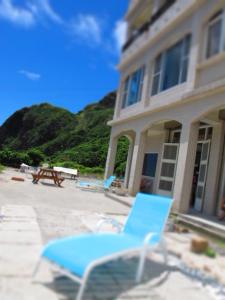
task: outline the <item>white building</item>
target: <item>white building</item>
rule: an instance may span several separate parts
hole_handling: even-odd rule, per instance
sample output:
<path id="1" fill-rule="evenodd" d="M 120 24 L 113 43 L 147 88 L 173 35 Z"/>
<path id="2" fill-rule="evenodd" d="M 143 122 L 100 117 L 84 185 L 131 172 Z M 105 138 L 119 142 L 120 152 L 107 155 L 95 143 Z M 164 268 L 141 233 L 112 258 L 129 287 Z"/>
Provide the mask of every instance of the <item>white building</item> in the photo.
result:
<path id="1" fill-rule="evenodd" d="M 130 143 L 126 169 L 125 184 L 133 196 L 139 191 L 142 178 L 147 178 L 152 185 L 148 192 L 173 196 L 175 201 L 174 210 L 185 213 L 191 209 L 204 214 L 217 215 L 222 199 L 225 195 L 225 159 L 224 142 L 225 133 L 224 129 L 225 111 L 225 0 L 132 0 L 125 18 L 128 24 L 128 35 L 119 66 L 121 80 L 113 120 L 108 123 L 112 128 L 106 168 L 106 178 L 113 173 L 118 139 L 122 136 L 128 136 Z"/>

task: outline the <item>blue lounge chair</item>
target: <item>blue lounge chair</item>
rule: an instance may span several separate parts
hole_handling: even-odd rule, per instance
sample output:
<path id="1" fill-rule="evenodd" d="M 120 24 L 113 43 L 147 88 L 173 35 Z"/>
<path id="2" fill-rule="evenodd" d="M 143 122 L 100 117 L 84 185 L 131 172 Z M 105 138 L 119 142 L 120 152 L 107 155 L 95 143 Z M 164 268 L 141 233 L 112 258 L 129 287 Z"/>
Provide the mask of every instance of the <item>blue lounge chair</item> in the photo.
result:
<path id="1" fill-rule="evenodd" d="M 98 230 L 105 221 L 117 226 L 119 233 L 102 233 L 84 234 L 57 240 L 49 243 L 43 250 L 42 257 L 54 264 L 61 270 L 62 274 L 68 275 L 72 279 L 81 284 L 76 300 L 81 300 L 84 293 L 86 283 L 91 272 L 95 267 L 128 254 L 138 254 L 140 258 L 135 281 L 140 282 L 142 277 L 146 255 L 148 251 L 159 247 L 163 255 L 166 263 L 167 259 L 167 253 L 163 237 L 163 232 L 170 210 L 172 203 L 172 199 L 155 195 L 150 195 L 139 193 L 136 199 L 123 230 L 121 230 L 121 226 L 113 219 L 109 219 L 101 220 L 98 225 Z M 35 270 L 34 274 L 36 274 L 40 264 L 40 261 Z"/>
<path id="2" fill-rule="evenodd" d="M 109 178 L 103 181 L 88 182 L 80 181 L 77 186 L 79 188 L 85 190 L 91 190 L 100 191 L 98 190 L 104 191 L 108 191 L 111 186 L 111 185 L 116 178 L 115 176 L 110 176 Z"/>

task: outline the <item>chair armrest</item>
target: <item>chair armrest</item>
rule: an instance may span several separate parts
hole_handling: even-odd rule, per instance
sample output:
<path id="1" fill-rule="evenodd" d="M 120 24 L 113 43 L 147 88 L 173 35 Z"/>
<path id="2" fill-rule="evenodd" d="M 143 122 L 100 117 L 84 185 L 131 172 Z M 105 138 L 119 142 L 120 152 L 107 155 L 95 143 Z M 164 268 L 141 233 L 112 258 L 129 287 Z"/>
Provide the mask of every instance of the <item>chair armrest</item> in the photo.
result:
<path id="1" fill-rule="evenodd" d="M 149 232 L 145 237 L 144 241 L 144 245 L 146 245 L 147 246 L 149 242 L 153 237 L 157 235 L 157 233 L 151 232 Z"/>
<path id="2" fill-rule="evenodd" d="M 96 226 L 95 232 L 99 232 L 103 224 L 110 224 L 115 228 L 116 228 L 118 233 L 120 233 L 122 231 L 123 227 L 124 226 L 115 219 L 111 218 L 110 218 L 103 216 L 102 215 L 101 220 L 99 220 Z"/>

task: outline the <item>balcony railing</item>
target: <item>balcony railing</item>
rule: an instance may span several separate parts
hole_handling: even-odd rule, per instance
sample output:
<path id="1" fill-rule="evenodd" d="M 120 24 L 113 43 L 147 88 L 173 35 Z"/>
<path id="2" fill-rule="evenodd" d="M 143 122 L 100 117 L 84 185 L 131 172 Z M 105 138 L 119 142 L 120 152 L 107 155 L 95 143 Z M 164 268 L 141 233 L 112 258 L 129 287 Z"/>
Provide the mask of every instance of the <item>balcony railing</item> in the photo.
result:
<path id="1" fill-rule="evenodd" d="M 150 20 L 146 22 L 138 29 L 134 32 L 124 45 L 122 50 L 123 52 L 127 50 L 130 46 L 136 39 L 150 28 L 166 11 L 177 1 L 175 0 L 167 0 L 165 4 L 161 6 L 159 10 L 153 15 L 152 16 Z"/>

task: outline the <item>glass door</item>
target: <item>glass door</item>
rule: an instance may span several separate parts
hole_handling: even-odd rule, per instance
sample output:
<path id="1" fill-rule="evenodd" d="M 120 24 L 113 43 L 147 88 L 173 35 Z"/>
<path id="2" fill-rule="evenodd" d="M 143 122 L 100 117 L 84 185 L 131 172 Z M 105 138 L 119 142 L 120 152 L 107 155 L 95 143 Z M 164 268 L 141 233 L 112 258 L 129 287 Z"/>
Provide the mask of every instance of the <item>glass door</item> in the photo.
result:
<path id="1" fill-rule="evenodd" d="M 158 194 L 161 194 L 171 196 L 173 192 L 174 181 L 175 179 L 177 161 L 179 146 L 179 144 L 171 143 L 164 143 L 161 164 L 161 168 L 159 181 L 158 190 Z"/>
<path id="2" fill-rule="evenodd" d="M 201 142 L 202 146 L 200 162 L 199 172 L 197 184 L 196 194 L 195 198 L 194 209 L 199 212 L 201 212 L 203 207 L 203 203 L 205 187 L 207 175 L 208 162 L 209 158 L 210 146 L 210 140 L 206 140 L 208 141 L 203 141 Z"/>

